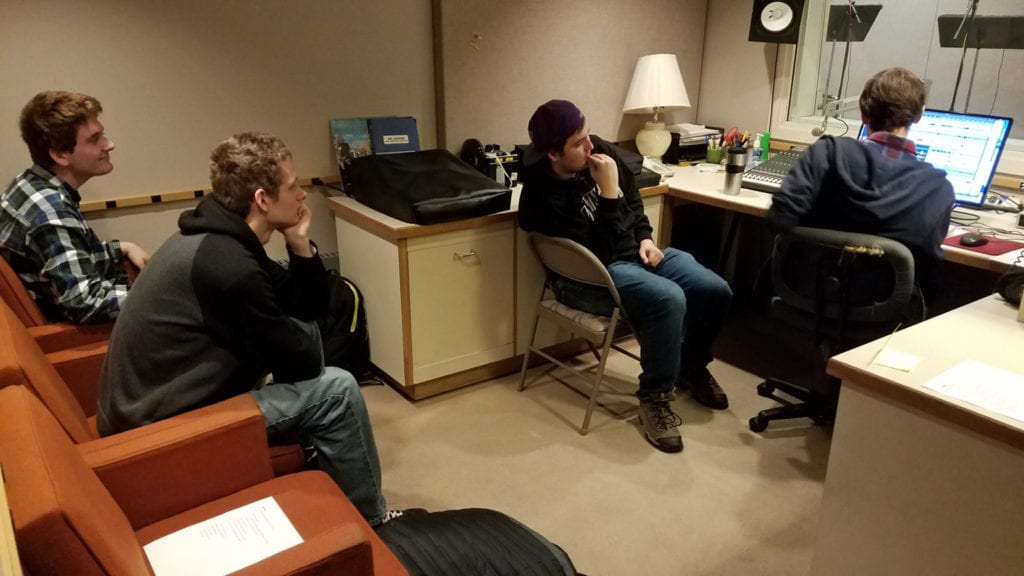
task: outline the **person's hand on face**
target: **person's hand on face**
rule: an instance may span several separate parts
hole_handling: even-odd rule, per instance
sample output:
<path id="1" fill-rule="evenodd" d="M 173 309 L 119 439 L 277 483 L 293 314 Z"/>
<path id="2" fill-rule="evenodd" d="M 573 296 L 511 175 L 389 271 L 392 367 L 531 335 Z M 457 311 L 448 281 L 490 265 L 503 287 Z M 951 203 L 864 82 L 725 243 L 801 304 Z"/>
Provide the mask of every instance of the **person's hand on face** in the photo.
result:
<path id="1" fill-rule="evenodd" d="M 587 159 L 587 163 L 591 176 L 598 185 L 600 189 L 601 196 L 607 198 L 618 198 L 618 172 L 615 160 L 610 156 L 603 154 L 591 154 Z"/>

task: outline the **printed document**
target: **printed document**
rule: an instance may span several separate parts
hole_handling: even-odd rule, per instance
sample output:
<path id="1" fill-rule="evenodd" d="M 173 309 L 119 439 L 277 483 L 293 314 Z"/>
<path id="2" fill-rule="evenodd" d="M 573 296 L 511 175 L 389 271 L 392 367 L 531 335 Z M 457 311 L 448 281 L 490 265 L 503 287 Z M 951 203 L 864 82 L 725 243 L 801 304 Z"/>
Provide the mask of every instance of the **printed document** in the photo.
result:
<path id="1" fill-rule="evenodd" d="M 1019 374 L 991 366 L 972 360 L 966 360 L 924 383 L 924 387 L 972 404 L 987 410 L 1019 421 L 1024 422 L 1024 375 Z"/>
<path id="2" fill-rule="evenodd" d="M 268 497 L 167 535 L 146 545 L 144 549 L 156 576 L 184 575 L 197 576 L 222 576 L 239 570 L 289 548 L 300 544 L 303 540 L 273 497 Z"/>

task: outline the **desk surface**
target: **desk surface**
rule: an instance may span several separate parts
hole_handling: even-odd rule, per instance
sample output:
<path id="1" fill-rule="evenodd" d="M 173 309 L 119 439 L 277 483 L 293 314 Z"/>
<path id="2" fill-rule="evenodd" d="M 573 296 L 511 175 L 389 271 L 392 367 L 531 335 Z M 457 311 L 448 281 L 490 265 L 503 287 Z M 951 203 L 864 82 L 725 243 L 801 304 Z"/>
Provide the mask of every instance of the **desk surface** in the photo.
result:
<path id="1" fill-rule="evenodd" d="M 887 348 L 914 355 L 922 360 L 910 373 L 870 363 L 885 341 L 880 339 L 833 357 L 828 363 L 828 373 L 843 380 L 845 386 L 849 383 L 942 419 L 956 423 L 1020 449 L 1024 449 L 1024 423 L 939 393 L 924 387 L 924 383 L 968 359 L 1024 375 L 1024 324 L 1016 321 L 1017 309 L 997 295 L 992 295 L 895 333 L 885 344 Z"/>
<path id="2" fill-rule="evenodd" d="M 1016 321 L 1016 309 L 995 296 L 989 296 L 893 334 L 886 347 L 919 356 L 922 362 L 909 373 L 869 364 L 884 342 L 880 339 L 832 358 L 828 372 L 843 379 L 830 451 L 811 573 L 817 576 L 859 576 L 863 574 L 927 574 L 931 576 L 957 576 L 965 574 L 1021 574 L 1024 560 L 1020 537 L 1024 506 L 1020 491 L 1024 468 L 1024 424 L 922 387 L 925 382 L 968 358 L 1018 373 L 1024 372 L 1024 324 Z"/>
<path id="3" fill-rule="evenodd" d="M 739 195 L 727 195 L 723 193 L 724 185 L 724 171 L 706 172 L 694 166 L 676 168 L 672 177 L 665 180 L 669 187 L 669 195 L 685 200 L 714 206 L 729 210 L 759 217 L 763 217 L 770 207 L 772 200 L 771 194 L 742 188 Z M 1011 267 L 1020 253 L 1016 250 L 993 256 L 961 248 L 946 245 L 942 247 L 948 261 L 955 263 L 996 272 L 1002 272 Z M 979 216 L 979 222 L 997 228 L 1014 229 L 1014 215 L 971 211 Z M 966 229 L 951 225 L 949 235 L 962 234 Z"/>

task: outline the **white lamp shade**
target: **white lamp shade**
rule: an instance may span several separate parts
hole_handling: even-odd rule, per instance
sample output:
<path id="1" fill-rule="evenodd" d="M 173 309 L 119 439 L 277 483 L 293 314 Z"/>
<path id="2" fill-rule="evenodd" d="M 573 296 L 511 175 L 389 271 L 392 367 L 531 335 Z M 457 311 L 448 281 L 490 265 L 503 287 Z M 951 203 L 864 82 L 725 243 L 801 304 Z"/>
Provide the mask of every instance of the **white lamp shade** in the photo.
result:
<path id="1" fill-rule="evenodd" d="M 623 109 L 624 113 L 653 113 L 657 110 L 675 110 L 689 107 L 690 103 L 675 54 L 655 54 L 643 56 L 638 60 Z"/>

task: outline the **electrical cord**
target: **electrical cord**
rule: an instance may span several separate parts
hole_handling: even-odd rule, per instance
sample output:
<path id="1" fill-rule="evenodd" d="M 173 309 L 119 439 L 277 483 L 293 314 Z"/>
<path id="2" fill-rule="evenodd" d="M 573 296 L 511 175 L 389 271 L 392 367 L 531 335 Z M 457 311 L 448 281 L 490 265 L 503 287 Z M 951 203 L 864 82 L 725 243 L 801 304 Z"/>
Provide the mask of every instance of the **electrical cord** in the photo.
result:
<path id="1" fill-rule="evenodd" d="M 980 220 L 980 215 L 965 211 L 961 209 L 954 208 L 951 212 L 950 221 L 955 224 L 961 226 L 967 226 Z"/>
<path id="2" fill-rule="evenodd" d="M 999 66 L 996 73 L 996 83 L 991 106 L 990 105 L 989 114 L 993 114 L 999 94 L 1001 75 L 1006 53 L 1006 49 L 1003 48 Z"/>
<path id="3" fill-rule="evenodd" d="M 977 0 L 968 0 L 968 7 L 964 17 L 954 37 L 959 36 L 962 30 L 964 33 L 962 43 L 962 47 L 961 56 L 950 106 L 949 111 L 954 111 L 955 107 L 955 103 L 962 77 L 963 68 L 967 50 L 967 46 L 970 27 L 973 23 L 977 7 Z M 966 24 L 967 30 L 963 30 Z"/>
<path id="4" fill-rule="evenodd" d="M 843 131 L 839 136 L 841 137 L 846 135 L 849 131 L 849 124 L 841 117 L 837 116 L 836 119 L 837 120 L 843 124 Z"/>
<path id="5" fill-rule="evenodd" d="M 1001 239 L 1024 239 L 1024 231 L 1018 230 L 1013 230 L 1001 228 L 985 224 L 977 226 L 977 232 L 979 233 L 997 237 Z"/>

